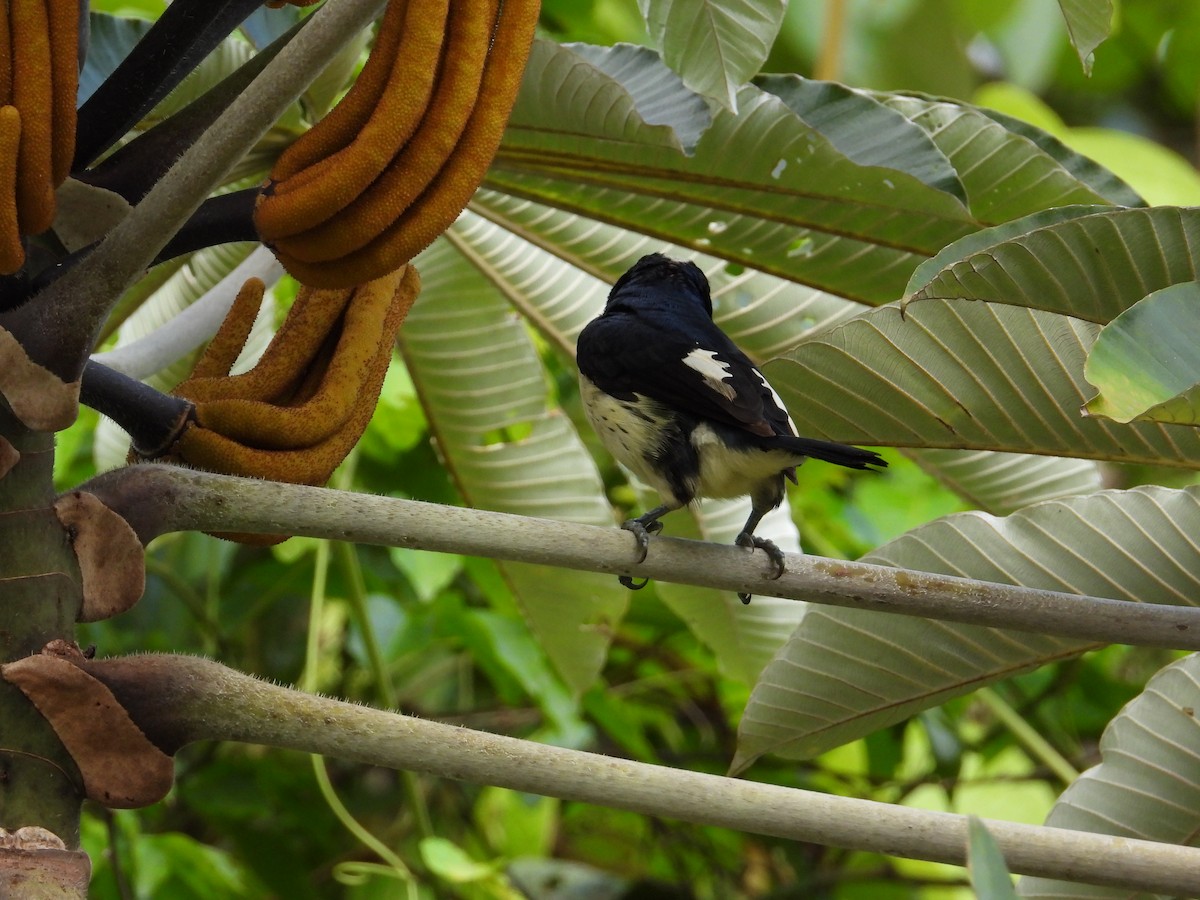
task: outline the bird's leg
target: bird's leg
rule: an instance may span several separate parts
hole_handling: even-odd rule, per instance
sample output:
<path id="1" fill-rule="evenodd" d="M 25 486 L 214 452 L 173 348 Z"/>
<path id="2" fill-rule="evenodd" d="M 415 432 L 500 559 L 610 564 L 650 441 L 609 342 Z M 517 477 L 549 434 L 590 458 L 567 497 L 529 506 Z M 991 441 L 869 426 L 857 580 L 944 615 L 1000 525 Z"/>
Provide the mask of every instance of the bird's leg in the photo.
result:
<path id="1" fill-rule="evenodd" d="M 649 539 L 650 535 L 659 533 L 663 527 L 659 519 L 673 508 L 666 505 L 661 505 L 636 518 L 627 520 L 620 527 L 633 533 L 640 553 L 635 563 L 639 564 L 644 561 L 648 552 Z M 636 583 L 631 576 L 621 575 L 618 580 L 622 585 L 631 590 L 639 590 L 643 588 L 649 583 L 649 579 L 644 579 L 640 584 Z"/>
<path id="2" fill-rule="evenodd" d="M 735 540 L 736 544 L 751 550 L 755 548 L 761 549 L 767 554 L 775 569 L 774 579 L 781 577 L 785 570 L 784 554 L 771 540 L 754 535 L 753 532 L 767 511 L 754 508 L 751 513 L 744 527 Z M 745 605 L 750 602 L 751 594 L 739 592 L 738 597 Z"/>

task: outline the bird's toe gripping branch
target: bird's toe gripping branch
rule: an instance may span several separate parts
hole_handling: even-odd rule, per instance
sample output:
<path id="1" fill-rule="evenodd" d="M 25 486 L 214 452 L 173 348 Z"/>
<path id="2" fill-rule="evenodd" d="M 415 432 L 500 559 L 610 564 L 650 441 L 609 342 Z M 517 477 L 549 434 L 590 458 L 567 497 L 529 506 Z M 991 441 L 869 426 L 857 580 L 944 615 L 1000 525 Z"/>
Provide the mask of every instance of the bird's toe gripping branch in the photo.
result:
<path id="1" fill-rule="evenodd" d="M 776 580 L 784 574 L 785 570 L 784 554 L 775 543 L 768 539 L 756 536 L 743 530 L 736 539 L 736 545 L 752 550 L 756 548 L 761 549 L 767 554 L 775 570 L 771 580 Z M 752 596 L 748 593 L 739 592 L 738 596 L 744 604 L 748 604 Z"/>
<path id="2" fill-rule="evenodd" d="M 620 526 L 624 529 L 629 531 L 635 536 L 638 552 L 637 564 L 642 563 L 647 556 L 650 536 L 661 532 L 663 525 L 658 519 L 666 509 L 659 508 L 652 511 L 638 518 L 627 520 Z M 636 583 L 631 576 L 621 575 L 619 579 L 620 584 L 630 590 L 642 590 L 649 582 L 649 578 L 643 579 L 641 583 Z"/>

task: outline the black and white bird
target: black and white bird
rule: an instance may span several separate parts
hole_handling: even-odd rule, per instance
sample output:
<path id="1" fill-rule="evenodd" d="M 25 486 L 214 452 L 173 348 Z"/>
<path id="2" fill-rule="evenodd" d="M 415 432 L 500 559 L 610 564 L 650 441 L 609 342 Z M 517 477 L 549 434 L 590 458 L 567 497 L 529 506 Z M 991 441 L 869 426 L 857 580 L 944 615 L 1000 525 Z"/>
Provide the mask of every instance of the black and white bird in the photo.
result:
<path id="1" fill-rule="evenodd" d="M 856 469 L 888 465 L 877 453 L 852 446 L 797 436 L 793 422 L 761 372 L 713 322 L 710 289 L 704 273 L 691 261 L 676 261 L 656 252 L 643 257 L 615 282 L 602 314 L 585 326 L 577 341 L 577 356 L 583 406 L 601 441 L 614 457 L 659 494 L 662 504 L 622 525 L 636 535 L 641 561 L 645 558 L 650 535 L 662 531 L 660 517 L 699 498 L 752 497 L 751 513 L 736 541 L 739 546 L 764 549 L 775 568 L 775 578 L 783 573 L 783 553 L 770 541 L 753 534 L 762 517 L 783 501 L 785 476 L 795 482 L 795 468 L 810 457 Z M 644 586 L 623 575 L 621 584 L 634 589 Z"/>

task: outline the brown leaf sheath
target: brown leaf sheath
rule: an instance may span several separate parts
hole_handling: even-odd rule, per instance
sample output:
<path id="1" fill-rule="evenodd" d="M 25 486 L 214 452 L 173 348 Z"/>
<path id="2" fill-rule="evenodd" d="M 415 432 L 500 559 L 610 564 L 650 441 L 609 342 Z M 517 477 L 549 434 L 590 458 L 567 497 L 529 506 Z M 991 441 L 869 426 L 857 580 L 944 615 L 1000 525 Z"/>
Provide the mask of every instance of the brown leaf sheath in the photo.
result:
<path id="1" fill-rule="evenodd" d="M 195 365 L 188 379 L 227 377 L 232 367 L 241 353 L 259 312 L 265 292 L 265 284 L 260 278 L 249 278 L 241 286 L 230 309 L 217 332 Z"/>
<path id="2" fill-rule="evenodd" d="M 541 0 L 503 0 L 498 19 L 498 25 L 483 74 L 480 98 L 487 101 L 477 103 L 457 148 L 430 187 L 392 225 L 364 248 L 332 262 L 311 264 L 303 262 L 278 246 L 274 250 L 279 261 L 302 283 L 323 287 L 365 282 L 398 267 L 427 246 L 455 220 L 481 182 L 497 150 L 518 91 L 531 46 Z"/>
<path id="3" fill-rule="evenodd" d="M 277 182 L 285 180 L 351 144 L 379 102 L 394 67 L 408 0 L 390 0 L 381 20 L 374 45 L 358 77 L 344 97 L 313 127 L 281 153 L 270 174 L 270 180 Z"/>
<path id="4" fill-rule="evenodd" d="M 309 230 L 277 242 L 291 256 L 306 262 L 323 262 L 337 259 L 363 247 L 385 230 L 428 187 L 453 151 L 479 98 L 482 75 L 496 21 L 499 0 L 452 0 L 449 22 L 449 37 L 433 98 L 415 134 L 376 181 L 336 216 Z"/>
<path id="5" fill-rule="evenodd" d="M 17 171 L 17 203 L 20 229 L 23 234 L 38 234 L 48 229 L 54 219 L 55 203 L 52 180 L 52 73 L 48 18 L 44 0 L 11 0 L 10 7 L 13 56 L 13 103 L 21 114 L 21 140 Z"/>
<path id="6" fill-rule="evenodd" d="M 409 7 L 388 84 L 372 114 L 351 144 L 298 174 L 299 181 L 274 183 L 274 191 L 261 194 L 253 217 L 260 236 L 269 242 L 295 234 L 317 225 L 346 206 L 373 182 L 413 134 L 429 103 L 444 39 L 449 0 L 425 0 Z"/>
<path id="7" fill-rule="evenodd" d="M 57 188 L 68 176 L 75 151 L 76 107 L 78 84 L 79 0 L 46 0 L 48 14 L 53 98 L 52 103 L 52 183 Z"/>
<path id="8" fill-rule="evenodd" d="M 19 232 L 16 196 L 16 179 L 21 125 L 20 114 L 14 106 L 6 105 L 0 108 L 0 275 L 9 275 L 19 270 L 24 261 L 24 252 Z"/>

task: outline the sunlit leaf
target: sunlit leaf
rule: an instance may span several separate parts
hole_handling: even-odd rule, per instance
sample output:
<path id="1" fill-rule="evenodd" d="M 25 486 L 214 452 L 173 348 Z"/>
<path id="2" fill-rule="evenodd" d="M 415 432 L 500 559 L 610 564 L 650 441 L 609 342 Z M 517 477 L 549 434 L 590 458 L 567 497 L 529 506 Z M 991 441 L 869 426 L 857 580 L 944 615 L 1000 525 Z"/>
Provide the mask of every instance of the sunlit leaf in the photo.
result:
<path id="1" fill-rule="evenodd" d="M 689 88 L 716 100 L 729 109 L 737 109 L 737 88 L 756 73 L 766 58 L 781 25 L 786 8 L 786 0 L 639 0 L 639 5 L 646 19 L 650 38 L 661 50 L 668 65 L 680 74 Z"/>
<path id="2" fill-rule="evenodd" d="M 1091 646 L 1078 640 L 813 604 L 788 643 L 768 665 L 754 689 L 739 728 L 739 749 L 730 769 L 739 772 L 765 753 L 806 759 L 990 683 L 1074 655 Z M 1143 602 L 1194 605 L 1200 596 L 1200 491 L 1145 487 L 1040 503 L 1003 519 L 977 512 L 956 514 L 917 529 L 865 556 L 863 561 L 976 579 Z"/>
<path id="3" fill-rule="evenodd" d="M 1101 330 L 1085 366 L 1085 377 L 1101 392 L 1085 405 L 1089 414 L 1126 422 L 1137 419 L 1195 425 L 1200 423 L 1197 406 L 1200 401 L 1200 359 L 1196 352 L 1195 334 L 1200 333 L 1200 282 L 1184 282 L 1156 291 L 1126 310 Z"/>
<path id="4" fill-rule="evenodd" d="M 765 366 L 764 372 L 785 401 L 801 434 L 846 442 L 929 448 L 981 449 L 1145 463 L 1200 467 L 1200 433 L 1187 427 L 1149 423 L 1122 424 L 1083 416 L 1078 412 L 1093 391 L 1083 378 L 1084 361 L 1099 328 L 1077 319 L 1013 306 L 965 301 L 924 301 L 911 305 L 903 318 L 896 308 L 875 309 L 806 342 Z"/>
<path id="5" fill-rule="evenodd" d="M 922 183 L 908 173 L 854 164 L 773 96 L 749 85 L 741 89 L 738 115 L 719 111 L 690 156 L 684 155 L 668 129 L 646 124 L 626 89 L 566 48 L 536 44 L 524 85 L 500 151 L 485 183 L 494 189 L 627 228 L 852 299 L 875 304 L 895 299 L 916 264 L 977 227 L 957 198 Z"/>
<path id="6" fill-rule="evenodd" d="M 1045 822 L 1051 826 L 1196 847 L 1200 838 L 1200 728 L 1195 711 L 1200 707 L 1200 656 L 1192 654 L 1163 669 L 1148 682 L 1143 692 L 1111 720 L 1100 741 L 1101 763 L 1082 774 L 1061 796 Z M 1087 900 L 1129 898 L 1129 890 L 1026 877 L 1019 884 L 1018 896 L 1043 900 Z"/>
<path id="7" fill-rule="evenodd" d="M 930 276 L 923 286 L 912 285 L 911 299 L 936 298 L 965 298 L 1028 306 L 1104 323 L 1154 291 L 1176 283 L 1197 280 L 1196 260 L 1200 258 L 1200 208 L 1157 207 L 1148 209 L 1124 209 L 1100 212 L 1040 227 L 960 257 L 951 246 L 945 252 L 958 260 Z M 987 240 L 981 234 L 971 240 Z"/>

